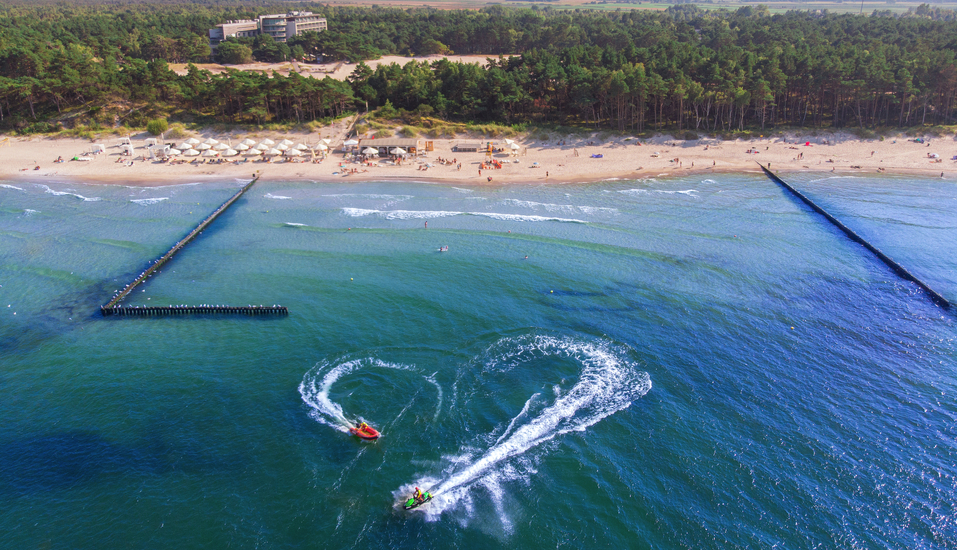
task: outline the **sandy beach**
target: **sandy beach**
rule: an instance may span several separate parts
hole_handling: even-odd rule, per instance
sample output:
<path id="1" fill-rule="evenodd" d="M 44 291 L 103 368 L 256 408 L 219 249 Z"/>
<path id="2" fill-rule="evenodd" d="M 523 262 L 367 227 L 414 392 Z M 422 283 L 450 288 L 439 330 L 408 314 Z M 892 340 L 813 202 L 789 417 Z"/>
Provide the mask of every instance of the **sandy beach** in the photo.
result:
<path id="1" fill-rule="evenodd" d="M 353 163 L 341 152 L 345 134 L 345 122 L 312 134 L 237 133 L 229 135 L 206 133 L 193 136 L 201 140 L 209 137 L 236 145 L 243 140 L 284 139 L 314 147 L 324 138 L 330 140 L 330 154 L 320 163 L 312 162 L 308 150 L 301 163 L 280 159 L 267 163 L 241 156 L 231 158 L 246 162 L 212 163 L 184 158 L 181 164 L 149 159 L 145 142 L 148 134 L 131 135 L 134 156 L 124 155 L 117 136 L 100 140 L 0 137 L 0 177 L 10 180 L 55 181 L 79 181 L 90 183 L 155 186 L 227 178 L 249 179 L 255 174 L 273 180 L 329 181 L 345 178 L 355 180 L 418 180 L 472 185 L 575 182 L 725 172 L 758 172 L 757 161 L 782 174 L 796 171 L 850 173 L 903 173 L 957 179 L 957 141 L 952 135 L 921 142 L 902 136 L 866 141 L 839 133 L 809 137 L 789 135 L 735 142 L 707 138 L 686 142 L 663 135 L 647 139 L 628 137 L 602 139 L 599 134 L 559 138 L 543 141 L 520 136 L 513 138 L 521 147 L 517 156 L 497 152 L 493 157 L 502 167 L 481 169 L 485 153 L 453 152 L 456 143 L 486 141 L 490 138 L 433 139 L 434 150 L 394 166 L 384 158 L 371 162 Z M 71 159 L 91 151 L 93 143 L 103 144 L 106 151 L 83 161 Z M 506 148 L 502 139 L 491 139 L 495 143 Z"/>

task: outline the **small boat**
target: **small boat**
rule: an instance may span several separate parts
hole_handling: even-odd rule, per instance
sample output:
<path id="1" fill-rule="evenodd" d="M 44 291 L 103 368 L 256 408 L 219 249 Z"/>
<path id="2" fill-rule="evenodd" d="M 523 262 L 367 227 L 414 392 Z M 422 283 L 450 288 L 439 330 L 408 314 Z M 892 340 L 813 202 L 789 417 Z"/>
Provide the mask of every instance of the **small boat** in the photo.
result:
<path id="1" fill-rule="evenodd" d="M 410 510 L 418 507 L 423 505 L 432 499 L 434 497 L 429 493 L 425 493 L 425 497 L 422 501 L 417 501 L 413 498 L 409 498 L 404 505 L 404 510 Z"/>
<path id="2" fill-rule="evenodd" d="M 377 439 L 381 435 L 378 431 L 364 423 L 357 427 L 350 427 L 349 430 L 350 434 L 354 435 L 360 438 L 360 439 L 372 441 Z"/>

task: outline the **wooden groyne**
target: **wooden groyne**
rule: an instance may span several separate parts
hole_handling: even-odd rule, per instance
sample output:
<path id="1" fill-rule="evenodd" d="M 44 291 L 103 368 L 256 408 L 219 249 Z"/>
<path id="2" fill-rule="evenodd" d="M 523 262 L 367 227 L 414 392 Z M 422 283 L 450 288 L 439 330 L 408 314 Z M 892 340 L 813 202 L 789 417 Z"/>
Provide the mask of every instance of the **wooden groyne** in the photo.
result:
<path id="1" fill-rule="evenodd" d="M 116 305 L 121 301 L 137 286 L 148 278 L 205 229 L 221 214 L 225 211 L 245 193 L 259 178 L 255 177 L 228 200 L 220 206 L 187 235 L 177 243 L 159 259 L 152 262 L 150 266 L 125 287 L 114 295 L 108 303 L 101 307 L 101 312 L 114 310 Z"/>
<path id="2" fill-rule="evenodd" d="M 199 306 L 188 306 L 184 305 L 176 306 L 170 306 L 101 306 L 101 313 L 105 316 L 148 316 L 153 317 L 166 316 L 216 314 L 256 316 L 267 315 L 277 315 L 284 316 L 289 314 L 286 307 L 277 305 L 271 306 L 211 306 L 207 305 Z"/>
<path id="3" fill-rule="evenodd" d="M 893 270 L 900 277 L 915 284 L 929 296 L 932 301 L 944 309 L 951 309 L 950 302 L 877 248 L 868 242 L 833 216 L 820 207 L 810 199 L 765 167 L 758 163 L 768 177 L 782 186 L 816 212 L 820 214 L 846 234 L 852 240 L 862 245 Z"/>

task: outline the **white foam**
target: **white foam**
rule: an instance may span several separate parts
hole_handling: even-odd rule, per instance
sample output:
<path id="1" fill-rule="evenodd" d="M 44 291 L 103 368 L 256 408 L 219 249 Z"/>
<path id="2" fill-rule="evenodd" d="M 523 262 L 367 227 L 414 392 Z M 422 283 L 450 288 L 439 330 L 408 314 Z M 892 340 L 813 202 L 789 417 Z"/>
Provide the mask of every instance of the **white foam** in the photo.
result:
<path id="1" fill-rule="evenodd" d="M 436 389 L 437 394 L 436 403 L 436 410 L 435 414 L 433 418 L 433 422 L 437 421 L 440 414 L 443 400 L 443 391 L 441 385 L 436 381 L 435 377 L 437 373 L 434 373 L 425 379 L 430 382 Z"/>
<path id="2" fill-rule="evenodd" d="M 23 191 L 23 189 L 9 184 L 0 184 L 0 188 L 5 188 Z"/>
<path id="3" fill-rule="evenodd" d="M 303 227 L 307 226 L 306 224 L 293 222 L 285 222 L 285 225 L 295 227 Z"/>
<path id="4" fill-rule="evenodd" d="M 571 223 L 578 223 L 585 224 L 589 222 L 577 219 L 531 215 L 525 215 L 479 212 L 468 213 L 469 215 L 481 216 L 504 221 L 517 221 L 534 222 L 553 221 Z"/>
<path id="5" fill-rule="evenodd" d="M 587 223 L 586 221 L 566 218 L 487 212 L 434 211 L 423 211 L 393 210 L 387 211 L 370 209 L 350 208 L 343 208 L 342 212 L 346 215 L 353 217 L 376 216 L 391 220 L 425 219 L 429 219 L 467 215 L 485 217 L 503 221 L 525 221 L 530 222 L 553 221 L 577 223 Z"/>
<path id="6" fill-rule="evenodd" d="M 410 199 L 414 197 L 410 195 L 373 194 L 327 194 L 322 197 L 341 198 L 359 198 L 383 200 L 389 200 L 402 201 Z"/>
<path id="7" fill-rule="evenodd" d="M 540 208 L 550 212 L 562 211 L 567 212 L 582 212 L 587 213 L 610 212 L 617 212 L 615 208 L 585 206 L 567 205 L 547 203 L 542 203 L 531 201 L 512 199 L 506 199 L 502 201 L 506 204 L 533 209 Z"/>
<path id="8" fill-rule="evenodd" d="M 714 184 L 718 183 L 714 180 L 710 179 L 706 179 L 701 182 L 703 184 Z"/>
<path id="9" fill-rule="evenodd" d="M 533 415 L 529 413 L 536 394 L 531 397 L 520 412 L 509 424 L 502 436 L 476 459 L 471 458 L 475 453 L 467 452 L 459 456 L 442 457 L 451 465 L 443 479 L 426 477 L 398 488 L 394 494 L 401 500 L 416 486 L 427 488 L 435 495 L 429 506 L 420 508 L 428 520 L 436 520 L 446 511 L 459 507 L 472 510 L 471 489 L 479 485 L 489 490 L 503 526 L 507 530 L 511 524 L 502 507 L 501 480 L 528 479 L 534 472 L 533 464 L 525 453 L 561 435 L 575 431 L 581 432 L 610 415 L 629 407 L 633 401 L 646 394 L 651 389 L 651 381 L 647 373 L 641 372 L 634 363 L 608 343 L 544 336 L 533 336 L 516 339 L 505 339 L 489 349 L 486 370 L 508 371 L 537 357 L 558 356 L 578 361 L 582 366 L 578 381 L 562 395 L 556 395 L 553 402 Z"/>
<path id="10" fill-rule="evenodd" d="M 162 197 L 158 198 L 152 198 L 136 199 L 132 199 L 131 202 L 146 206 L 146 205 L 150 205 L 158 203 L 164 201 L 168 200 L 168 197 Z"/>
<path id="11" fill-rule="evenodd" d="M 24 216 L 27 217 L 40 213 L 40 211 L 31 209 L 25 209 L 24 212 Z"/>
<path id="12" fill-rule="evenodd" d="M 280 195 L 274 195 L 270 193 L 264 194 L 264 198 L 270 199 L 281 200 L 289 200 L 293 197 L 284 196 Z"/>
<path id="13" fill-rule="evenodd" d="M 331 363 L 320 363 L 305 375 L 299 387 L 299 391 L 304 402 L 311 407 L 310 416 L 319 422 L 339 431 L 347 433 L 349 428 L 353 423 L 345 415 L 340 405 L 332 401 L 329 397 L 329 391 L 334 383 L 341 378 L 359 369 L 371 367 L 404 370 L 411 369 L 404 365 L 390 363 L 373 358 L 365 358 L 335 364 Z"/>
<path id="14" fill-rule="evenodd" d="M 36 184 L 45 189 L 45 193 L 51 194 L 55 196 L 73 196 L 83 200 L 87 202 L 93 202 L 101 200 L 99 197 L 86 197 L 79 194 L 65 191 L 56 191 L 49 187 L 45 185 L 41 184 Z"/>

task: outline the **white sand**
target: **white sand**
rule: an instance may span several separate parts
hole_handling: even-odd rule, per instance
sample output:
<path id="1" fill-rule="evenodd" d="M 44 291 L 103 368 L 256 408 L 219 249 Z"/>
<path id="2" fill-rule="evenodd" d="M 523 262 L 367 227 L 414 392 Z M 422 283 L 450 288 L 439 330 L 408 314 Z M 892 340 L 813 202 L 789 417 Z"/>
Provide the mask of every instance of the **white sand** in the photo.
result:
<path id="1" fill-rule="evenodd" d="M 297 163 L 189 164 L 174 165 L 143 159 L 145 134 L 132 136 L 136 152 L 132 167 L 127 164 L 131 157 L 121 156 L 118 137 L 97 141 L 107 146 L 106 152 L 86 162 L 68 160 L 91 149 L 91 142 L 82 139 L 0 138 L 0 179 L 64 180 L 131 185 L 159 185 L 227 178 L 251 178 L 255 172 L 268 179 L 283 180 L 331 181 L 342 178 L 357 180 L 426 180 L 459 184 L 505 184 L 586 181 L 722 172 L 751 172 L 759 170 L 757 161 L 780 173 L 802 171 L 852 173 L 877 173 L 880 168 L 892 173 L 909 173 L 957 179 L 957 161 L 950 160 L 957 152 L 957 142 L 953 136 L 932 139 L 931 144 L 919 144 L 902 137 L 868 142 L 842 134 L 814 137 L 764 138 L 746 142 L 713 140 L 681 141 L 662 136 L 646 140 L 619 138 L 603 140 L 595 136 L 585 138 L 568 136 L 562 146 L 557 138 L 544 142 L 518 137 L 523 152 L 516 159 L 500 153 L 493 157 L 503 162 L 503 168 L 478 171 L 485 154 L 451 152 L 457 142 L 487 140 L 489 138 L 434 139 L 435 150 L 402 166 L 343 163 L 343 154 L 339 152 L 347 123 L 342 122 L 312 134 L 272 134 L 196 135 L 200 138 L 212 137 L 237 144 L 248 136 L 257 141 L 268 137 L 277 142 L 284 138 L 314 146 L 323 138 L 331 138 L 333 153 L 322 164 Z M 439 158 L 456 160 L 463 168 L 438 164 Z M 941 162 L 928 158 L 929 153 L 939 154 Z M 344 168 L 360 170 L 344 176 Z M 66 162 L 53 162 L 61 155 Z M 599 153 L 604 158 L 590 158 Z M 434 165 L 423 171 L 426 163 Z"/>

